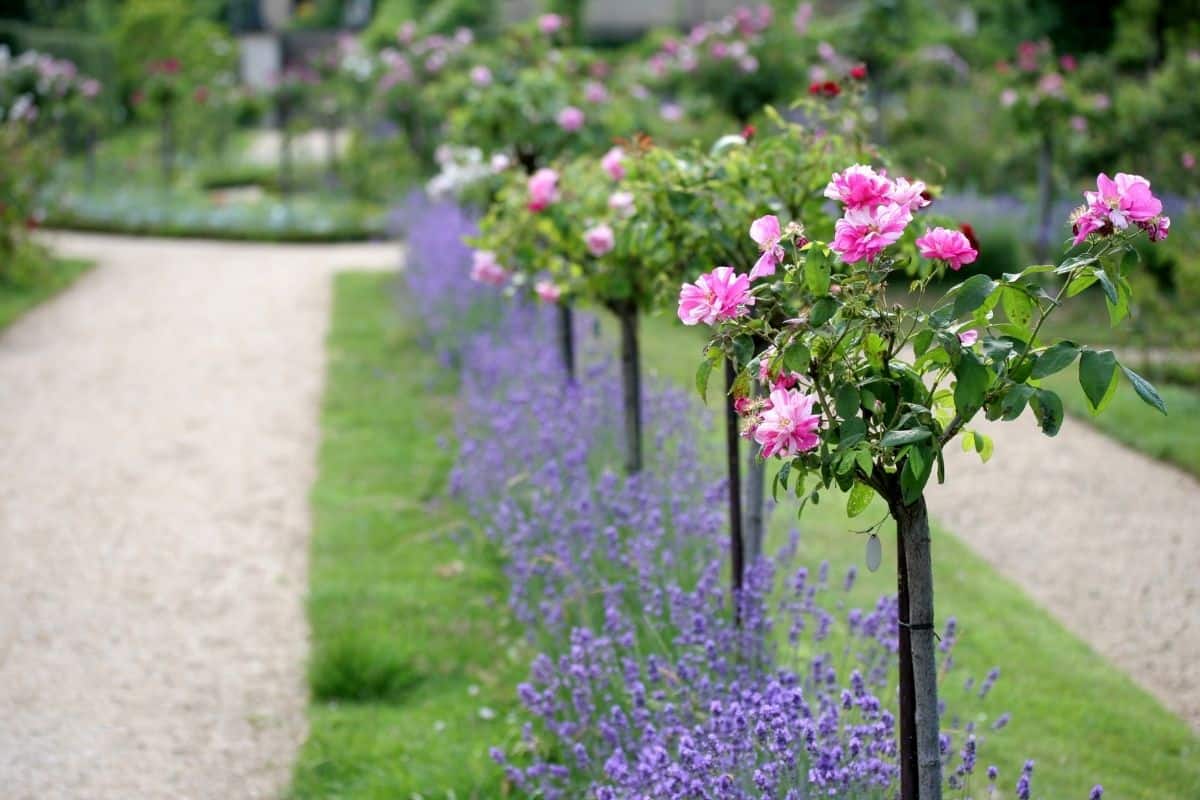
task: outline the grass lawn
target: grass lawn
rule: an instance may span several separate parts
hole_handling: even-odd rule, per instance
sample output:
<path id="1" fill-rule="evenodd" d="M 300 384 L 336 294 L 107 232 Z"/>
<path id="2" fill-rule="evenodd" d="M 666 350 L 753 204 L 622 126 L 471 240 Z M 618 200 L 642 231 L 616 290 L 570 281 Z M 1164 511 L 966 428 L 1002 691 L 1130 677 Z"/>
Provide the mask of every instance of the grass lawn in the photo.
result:
<path id="1" fill-rule="evenodd" d="M 299 757 L 290 798 L 496 798 L 501 773 L 486 755 L 490 745 L 510 744 L 517 730 L 509 715 L 516 705 L 515 685 L 527 675 L 528 654 L 519 651 L 519 632 L 506 613 L 506 585 L 497 556 L 469 526 L 465 512 L 446 498 L 446 478 L 453 459 L 437 442 L 452 426 L 454 383 L 417 341 L 414 321 L 396 316 L 390 275 L 344 274 L 337 278 L 317 483 L 312 494 L 315 523 L 311 554 L 309 616 L 312 629 L 310 735 Z"/>
<path id="2" fill-rule="evenodd" d="M 972 711 L 989 721 L 1006 710 L 1014 714 L 1006 730 L 990 735 L 981 748 L 980 762 L 1001 766 L 1001 784 L 1011 791 L 1024 758 L 1036 759 L 1035 796 L 1046 798 L 1084 798 L 1094 783 L 1103 783 L 1108 797 L 1153 800 L 1192 800 L 1200 796 L 1200 738 L 1115 667 L 1106 662 L 947 531 L 934 527 L 938 620 L 956 616 L 961 627 L 955 667 L 942 688 L 950 713 L 970 720 Z M 894 526 L 888 523 L 881 532 L 884 543 L 884 566 L 875 575 L 865 572 L 864 538 L 849 531 L 866 527 L 886 514 L 881 500 L 853 521 L 845 516 L 843 498 L 835 494 L 804 510 L 801 559 L 811 564 L 827 558 L 838 576 L 851 564 L 859 565 L 860 578 L 852 595 L 854 602 L 867 603 L 884 592 L 894 591 Z M 656 316 L 643 323 L 643 349 L 649 370 L 691 388 L 703 343 L 702 335 L 679 325 L 671 316 Z M 994 665 L 1001 669 L 1001 680 L 982 703 L 961 689 L 964 676 L 980 678 Z M 780 545 L 797 525 L 795 501 L 784 501 L 772 520 L 770 541 Z M 1161 416 L 1128 391 L 1142 419 L 1151 420 Z M 1116 415 L 1119 396 L 1105 414 Z"/>
<path id="3" fill-rule="evenodd" d="M 520 649 L 519 632 L 504 612 L 505 585 L 495 552 L 469 531 L 466 515 L 444 497 L 450 454 L 436 445 L 452 419 L 454 385 L 422 348 L 410 323 L 396 317 L 387 276 L 348 274 L 338 278 L 318 482 L 313 494 L 315 526 L 312 554 L 310 616 L 313 632 L 311 733 L 297 764 L 291 798 L 487 798 L 501 796 L 498 771 L 486 758 L 489 745 L 511 743 L 517 732 L 515 685 L 525 677 L 529 653 Z M 955 667 L 942 689 L 953 715 L 988 723 L 1004 711 L 1014 712 L 1011 725 L 982 744 L 981 762 L 998 764 L 1008 797 L 1024 758 L 1036 758 L 1035 797 L 1084 798 L 1094 782 L 1102 782 L 1109 797 L 1184 800 L 1200 797 L 1200 741 L 1190 730 L 945 531 L 935 530 L 939 619 L 957 616 L 961 629 Z M 851 564 L 863 564 L 863 538 L 852 533 L 884 515 L 878 504 L 850 524 L 836 495 L 804 513 L 802 558 L 811 563 L 828 558 L 837 574 Z M 661 316 L 645 322 L 643 344 L 648 371 L 690 386 L 701 341 L 696 334 Z M 864 604 L 895 587 L 887 567 L 872 575 L 863 571 L 851 600 Z M 986 700 L 970 702 L 961 687 L 965 675 L 978 677 L 998 665 L 1003 676 Z M 788 503 L 773 518 L 771 540 L 781 543 L 795 524 L 795 506 Z M 885 535 L 885 565 L 894 557 L 890 529 Z"/>
<path id="4" fill-rule="evenodd" d="M 52 297 L 70 285 L 93 265 L 89 262 L 78 260 L 52 259 L 43 278 L 30 286 L 14 286 L 0 282 L 0 330 L 5 329 L 22 315 L 37 305 Z"/>

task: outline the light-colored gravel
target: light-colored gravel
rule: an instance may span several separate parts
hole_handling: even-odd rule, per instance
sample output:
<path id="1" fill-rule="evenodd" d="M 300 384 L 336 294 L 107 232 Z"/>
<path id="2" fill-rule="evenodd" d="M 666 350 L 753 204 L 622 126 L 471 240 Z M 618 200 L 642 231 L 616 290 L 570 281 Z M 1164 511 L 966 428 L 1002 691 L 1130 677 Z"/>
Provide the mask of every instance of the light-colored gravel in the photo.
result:
<path id="1" fill-rule="evenodd" d="M 215 800 L 276 796 L 284 786 L 305 728 L 307 626 L 303 610 L 310 525 L 308 495 L 314 476 L 331 276 L 338 268 L 396 266 L 396 245 L 295 247 L 58 235 L 50 237 L 60 252 L 95 259 L 100 265 L 67 293 L 29 315 L 0 337 L 0 750 L 0 795 L 6 800 L 208 798 Z"/>
<path id="2" fill-rule="evenodd" d="M 1200 731 L 1200 482 L 1180 471 L 1124 447 L 1079 421 L 1068 418 L 1056 439 L 1043 436 L 1029 414 L 1012 423 L 984 423 L 976 427 L 996 440 L 995 456 L 986 464 L 955 445 L 947 460 L 948 484 L 930 488 L 929 502 L 933 516 L 961 538 L 1102 655 L 1130 675 L 1168 707 Z"/>

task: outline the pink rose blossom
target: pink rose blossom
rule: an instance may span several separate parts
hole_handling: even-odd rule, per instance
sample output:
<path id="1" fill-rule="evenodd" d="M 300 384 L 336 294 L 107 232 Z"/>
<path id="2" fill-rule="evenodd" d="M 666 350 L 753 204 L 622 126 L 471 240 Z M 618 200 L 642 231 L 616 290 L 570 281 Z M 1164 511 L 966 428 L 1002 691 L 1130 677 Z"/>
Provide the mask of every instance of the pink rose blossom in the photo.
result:
<path id="1" fill-rule="evenodd" d="M 931 201 L 926 196 L 926 184 L 921 181 L 914 181 L 910 182 L 907 178 L 899 177 L 893 183 L 889 198 L 892 202 L 913 211 L 929 206 Z"/>
<path id="2" fill-rule="evenodd" d="M 594 104 L 600 104 L 605 102 L 608 98 L 608 93 L 603 84 L 594 81 L 590 81 L 586 84 L 584 94 L 587 102 Z"/>
<path id="3" fill-rule="evenodd" d="M 557 303 L 561 296 L 561 289 L 551 282 L 547 280 L 540 280 L 535 285 L 535 292 L 542 301 L 549 303 Z"/>
<path id="4" fill-rule="evenodd" d="M 624 156 L 624 152 L 622 148 L 618 147 L 613 147 L 601 158 L 601 166 L 610 176 L 613 180 L 618 181 L 622 180 L 625 176 L 626 172 L 623 164 Z"/>
<path id="5" fill-rule="evenodd" d="M 492 155 L 490 162 L 490 166 L 494 172 L 502 172 L 511 166 L 511 159 L 506 153 L 497 153 Z"/>
<path id="6" fill-rule="evenodd" d="M 565 20 L 561 15 L 551 13 L 541 15 L 538 19 L 538 26 L 540 31 L 544 34 L 551 35 L 561 30 L 565 24 Z"/>
<path id="7" fill-rule="evenodd" d="M 1081 134 L 1086 132 L 1088 128 L 1088 123 L 1086 118 L 1081 115 L 1073 115 L 1069 121 L 1071 128 L 1077 133 Z"/>
<path id="8" fill-rule="evenodd" d="M 770 373 L 770 365 L 776 354 L 776 350 L 773 346 L 760 353 L 759 360 L 758 381 L 764 385 L 768 385 L 774 389 L 789 389 L 795 386 L 803 376 L 793 371 L 781 370 L 779 374 L 772 380 Z"/>
<path id="9" fill-rule="evenodd" d="M 589 252 L 596 257 L 600 257 L 610 252 L 614 246 L 614 234 L 612 228 L 606 224 L 600 224 L 585 231 L 584 238 Z"/>
<path id="10" fill-rule="evenodd" d="M 1152 221 L 1138 224 L 1146 231 L 1151 242 L 1156 242 L 1164 240 L 1168 237 L 1171 221 L 1169 217 L 1165 216 L 1161 216 Z"/>
<path id="11" fill-rule="evenodd" d="M 1061 96 L 1065 86 L 1065 82 L 1061 74 L 1055 72 L 1051 72 L 1042 76 L 1038 83 L 1038 88 L 1041 93 L 1048 96 Z"/>
<path id="12" fill-rule="evenodd" d="M 927 230 L 925 234 L 915 241 L 921 255 L 929 259 L 943 260 L 951 269 L 958 271 L 964 265 L 975 261 L 978 254 L 967 238 L 961 231 L 939 227 Z"/>
<path id="13" fill-rule="evenodd" d="M 479 86 L 487 86 L 491 84 L 493 79 L 490 69 L 484 65 L 477 65 L 470 70 L 470 77 L 472 82 Z"/>
<path id="14" fill-rule="evenodd" d="M 496 262 L 494 253 L 490 251 L 473 251 L 473 262 L 470 276 L 472 280 L 486 285 L 497 286 L 503 285 L 508 277 L 508 272 Z"/>
<path id="15" fill-rule="evenodd" d="M 559 126 L 564 130 L 568 132 L 575 132 L 582 128 L 586 119 L 585 113 L 577 107 L 573 106 L 565 106 L 558 114 L 556 119 Z"/>
<path id="16" fill-rule="evenodd" d="M 770 407 L 764 410 L 754 432 L 754 440 L 762 446 L 762 455 L 766 458 L 776 456 L 786 459 L 799 453 L 815 449 L 819 444 L 820 438 L 818 433 L 821 417 L 812 410 L 817 399 L 812 395 L 806 395 L 795 389 L 775 389 L 770 394 Z"/>
<path id="17" fill-rule="evenodd" d="M 1059 62 L 1061 69 L 1066 72 L 1074 72 L 1077 68 L 1078 64 L 1076 58 L 1069 54 L 1067 54 L 1060 57 Z"/>
<path id="18" fill-rule="evenodd" d="M 714 59 L 720 60 L 726 58 L 729 54 L 729 50 L 727 44 L 721 41 L 715 41 L 710 48 L 710 53 Z"/>
<path id="19" fill-rule="evenodd" d="M 1010 88 L 1006 88 L 1001 92 L 1000 99 L 1001 105 L 1006 108 L 1010 108 L 1016 104 L 1019 98 L 1017 90 Z"/>
<path id="20" fill-rule="evenodd" d="M 660 114 L 664 120 L 672 122 L 680 120 L 683 115 L 683 108 L 677 103 L 671 102 L 663 103 L 660 109 Z"/>
<path id="21" fill-rule="evenodd" d="M 871 208 L 888 202 L 894 186 L 885 176 L 878 174 L 871 166 L 856 164 L 838 173 L 834 173 L 830 182 L 824 190 L 824 196 L 842 202 L 848 210 Z"/>
<path id="22" fill-rule="evenodd" d="M 608 203 L 608 207 L 617 212 L 620 216 L 625 217 L 631 216 L 636 212 L 634 196 L 631 193 L 623 191 L 619 191 L 613 193 L 609 198 Z"/>
<path id="23" fill-rule="evenodd" d="M 749 274 L 751 280 L 761 277 L 774 275 L 777 267 L 785 257 L 785 250 L 779 243 L 782 235 L 778 219 L 773 215 L 766 215 L 754 220 L 750 227 L 749 232 L 751 239 L 759 245 L 762 253 Z"/>
<path id="24" fill-rule="evenodd" d="M 528 187 L 530 198 L 528 206 L 529 210 L 537 212 L 542 210 L 552 203 L 557 200 L 557 191 L 558 173 L 552 169 L 546 168 L 540 168 L 528 179 Z"/>
<path id="25" fill-rule="evenodd" d="M 979 335 L 977 330 L 970 329 L 960 332 L 958 335 L 958 339 L 963 346 L 969 347 L 974 345 L 978 341 Z"/>
<path id="26" fill-rule="evenodd" d="M 1181 155 L 1180 160 L 1181 166 L 1189 171 L 1195 168 L 1197 161 L 1196 156 L 1190 152 L 1185 152 Z"/>
<path id="27" fill-rule="evenodd" d="M 1162 214 L 1162 202 L 1151 193 L 1149 181 L 1140 176 L 1117 172 L 1115 179 L 1110 179 L 1104 172 L 1097 177 L 1097 192 L 1085 192 L 1086 207 L 1075 223 L 1075 245 L 1083 242 L 1090 233 L 1125 229 L 1132 223 L 1156 235 L 1161 232 L 1163 239 L 1170 224 L 1160 228 L 1157 218 Z"/>
<path id="28" fill-rule="evenodd" d="M 861 207 L 847 210 L 845 216 L 836 223 L 834 240 L 830 246 L 848 264 L 872 259 L 899 239 L 912 218 L 910 210 L 893 202 L 871 208 Z"/>
<path id="29" fill-rule="evenodd" d="M 710 273 L 699 276 L 694 284 L 684 284 L 680 293 L 678 316 L 685 325 L 695 325 L 701 323 L 712 325 L 717 322 L 742 316 L 748 313 L 748 307 L 754 305 L 755 299 L 750 293 L 748 275 L 736 275 L 731 267 L 721 265 Z"/>
<path id="30" fill-rule="evenodd" d="M 757 71 L 759 67 L 759 63 L 756 57 L 752 55 L 748 55 L 741 58 L 738 63 L 742 71 L 746 73 L 753 73 Z"/>

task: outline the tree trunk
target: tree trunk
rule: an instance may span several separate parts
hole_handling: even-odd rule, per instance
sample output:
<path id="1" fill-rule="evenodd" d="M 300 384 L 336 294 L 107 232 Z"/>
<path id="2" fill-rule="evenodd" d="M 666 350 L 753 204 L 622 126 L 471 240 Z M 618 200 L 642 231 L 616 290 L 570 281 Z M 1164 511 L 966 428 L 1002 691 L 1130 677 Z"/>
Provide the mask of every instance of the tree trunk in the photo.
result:
<path id="1" fill-rule="evenodd" d="M 573 321 L 573 312 L 571 306 L 567 303 L 561 301 L 558 305 L 559 313 L 559 323 L 560 345 L 564 369 L 569 383 L 574 383 L 576 374 Z"/>
<path id="2" fill-rule="evenodd" d="M 1041 139 L 1038 162 L 1038 229 L 1035 252 L 1038 263 L 1045 263 L 1050 251 L 1053 223 L 1052 219 L 1054 194 L 1053 175 L 1053 144 L 1050 132 L 1043 131 Z"/>
<path id="3" fill-rule="evenodd" d="M 620 323 L 621 343 L 621 359 L 624 405 L 624 422 L 626 453 L 626 467 L 628 474 L 632 475 L 641 471 L 643 464 L 640 356 L 639 352 L 637 308 L 631 303 L 614 310 Z"/>
<path id="4" fill-rule="evenodd" d="M 762 555 L 765 538 L 765 516 L 764 512 L 766 461 L 758 456 L 757 448 L 751 445 L 748 449 L 743 495 L 745 556 L 748 561 L 752 562 Z M 762 389 L 756 386 L 753 390 L 756 394 L 762 394 Z"/>
<path id="5" fill-rule="evenodd" d="M 741 501 L 739 417 L 734 406 L 734 399 L 731 393 L 737 374 L 732 361 L 727 359 L 725 363 L 726 391 L 726 415 L 727 461 L 729 484 L 730 551 L 731 557 L 731 583 L 733 594 L 735 618 L 740 621 L 740 597 L 743 579 L 744 565 L 744 543 L 742 527 L 743 523 Z"/>
<path id="6" fill-rule="evenodd" d="M 901 800 L 913 800 L 917 797 L 918 775 L 916 712 L 909 609 L 908 572 L 902 529 L 897 524 L 897 577 L 898 599 L 899 731 L 900 796 Z"/>
<path id="7" fill-rule="evenodd" d="M 921 497 L 911 505 L 905 505 L 902 500 L 893 500 L 892 513 L 897 522 L 898 535 L 903 551 L 904 567 L 903 580 L 907 590 L 908 625 L 901 627 L 902 635 L 906 628 L 911 638 L 911 685 L 914 704 L 916 750 L 918 774 L 917 791 L 912 798 L 922 800 L 940 800 L 942 783 L 937 685 L 937 667 L 934 624 L 934 605 L 930 531 L 925 500 Z M 901 663 L 901 699 L 903 703 L 905 665 Z M 901 759 L 903 764 L 907 754 L 902 750 Z"/>

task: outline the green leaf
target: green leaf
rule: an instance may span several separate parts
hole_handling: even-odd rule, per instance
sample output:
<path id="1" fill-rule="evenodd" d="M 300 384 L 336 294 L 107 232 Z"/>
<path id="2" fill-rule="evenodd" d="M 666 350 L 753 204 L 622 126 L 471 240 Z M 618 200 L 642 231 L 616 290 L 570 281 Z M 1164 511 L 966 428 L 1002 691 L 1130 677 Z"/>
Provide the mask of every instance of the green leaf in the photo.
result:
<path id="1" fill-rule="evenodd" d="M 964 351 L 958 365 L 955 370 L 956 380 L 954 391 L 954 400 L 957 413 L 966 420 L 983 406 L 985 396 L 990 380 L 990 374 L 985 366 L 981 364 L 972 352 Z"/>
<path id="2" fill-rule="evenodd" d="M 1119 302 L 1119 298 L 1116 287 L 1111 280 L 1105 270 L 1101 268 L 1094 269 L 1094 274 L 1101 286 L 1109 302 L 1115 305 Z"/>
<path id="3" fill-rule="evenodd" d="M 784 366 L 787 370 L 803 374 L 807 371 L 811 360 L 811 354 L 809 348 L 800 342 L 792 342 L 784 352 L 783 360 Z"/>
<path id="4" fill-rule="evenodd" d="M 1060 430 L 1063 419 L 1063 408 L 1061 400 L 1057 394 L 1052 391 L 1038 388 L 1030 401 L 1030 405 L 1038 419 L 1043 433 L 1049 436 L 1055 436 Z"/>
<path id="5" fill-rule="evenodd" d="M 1063 341 L 1039 353 L 1032 369 L 1031 376 L 1036 379 L 1043 378 L 1056 373 L 1070 365 L 1075 359 L 1079 351 L 1078 346 L 1069 341 Z"/>
<path id="6" fill-rule="evenodd" d="M 1129 313 L 1132 293 L 1127 279 L 1121 278 L 1117 285 L 1118 301 L 1114 303 L 1106 299 L 1106 308 L 1107 308 L 1111 326 L 1116 327 Z"/>
<path id="7" fill-rule="evenodd" d="M 984 303 L 997 285 L 996 281 L 984 274 L 975 274 L 958 286 L 953 308 L 954 317 L 958 317 L 974 311 Z"/>
<path id="8" fill-rule="evenodd" d="M 816 327 L 823 325 L 831 319 L 838 309 L 838 305 L 836 300 L 829 296 L 825 296 L 816 301 L 811 308 L 809 316 L 809 322 L 811 326 Z"/>
<path id="9" fill-rule="evenodd" d="M 838 391 L 835 398 L 835 406 L 838 416 L 847 419 L 855 417 L 859 409 L 860 399 L 858 392 L 853 385 L 845 384 Z"/>
<path id="10" fill-rule="evenodd" d="M 1006 421 L 1014 420 L 1020 416 L 1027 404 L 1034 394 L 1034 388 L 1023 384 L 1019 384 L 1012 387 L 1005 395 L 1001 403 L 1002 418 Z"/>
<path id="11" fill-rule="evenodd" d="M 1151 383 L 1134 371 L 1122 365 L 1121 369 L 1141 399 L 1148 404 L 1159 410 L 1164 415 L 1168 413 L 1165 403 L 1155 388 Z"/>
<path id="12" fill-rule="evenodd" d="M 1087 274 L 1076 277 L 1068 284 L 1066 294 L 1068 298 L 1076 296 L 1094 284 L 1097 280 L 1094 275 Z"/>
<path id="13" fill-rule="evenodd" d="M 969 431 L 964 434 L 962 448 L 964 452 L 970 452 L 973 450 L 979 454 L 983 463 L 986 463 L 992 456 L 994 452 L 994 442 L 990 437 L 978 432 Z"/>
<path id="14" fill-rule="evenodd" d="M 913 448 L 909 452 L 901 471 L 901 481 L 902 497 L 906 503 L 913 503 L 919 498 L 932 472 L 933 461 L 926 452 L 919 448 Z"/>
<path id="15" fill-rule="evenodd" d="M 1086 350 L 1081 355 L 1079 369 L 1079 382 L 1094 413 L 1098 413 L 1106 403 L 1107 398 L 1116 381 L 1117 359 L 1111 350 Z"/>
<path id="16" fill-rule="evenodd" d="M 814 295 L 822 296 L 828 293 L 831 282 L 829 263 L 820 247 L 814 247 L 808 251 L 804 269 L 804 275 L 807 288 Z"/>
<path id="17" fill-rule="evenodd" d="M 1030 328 L 1036 304 L 1034 300 L 1021 289 L 1013 286 L 1009 286 L 1004 289 L 1001 299 L 1002 306 L 1008 319 L 1026 331 Z"/>
<path id="18" fill-rule="evenodd" d="M 913 348 L 915 355 L 920 356 L 926 352 L 932 342 L 933 334 L 932 329 L 924 329 L 917 334 L 913 340 Z"/>
<path id="19" fill-rule="evenodd" d="M 874 489 L 860 482 L 855 483 L 848 496 L 846 509 L 848 517 L 852 518 L 857 516 L 867 509 L 875 495 Z"/>
<path id="20" fill-rule="evenodd" d="M 856 417 L 852 417 L 845 420 L 839 428 L 839 449 L 851 447 L 857 444 L 865 439 L 867 431 L 865 422 L 860 418 Z"/>
<path id="21" fill-rule="evenodd" d="M 856 463 L 860 470 L 868 476 L 872 474 L 874 465 L 872 459 L 871 452 L 868 446 L 861 446 L 855 453 Z"/>
<path id="22" fill-rule="evenodd" d="M 707 404 L 707 389 L 708 383 L 713 367 L 712 361 L 706 360 L 701 362 L 697 370 L 695 378 L 695 385 L 704 403 Z"/>
<path id="23" fill-rule="evenodd" d="M 892 430 L 885 433 L 881 440 L 881 444 L 886 447 L 899 447 L 932 438 L 932 434 L 930 430 L 923 428 L 913 428 L 915 429 L 896 430 Z"/>

